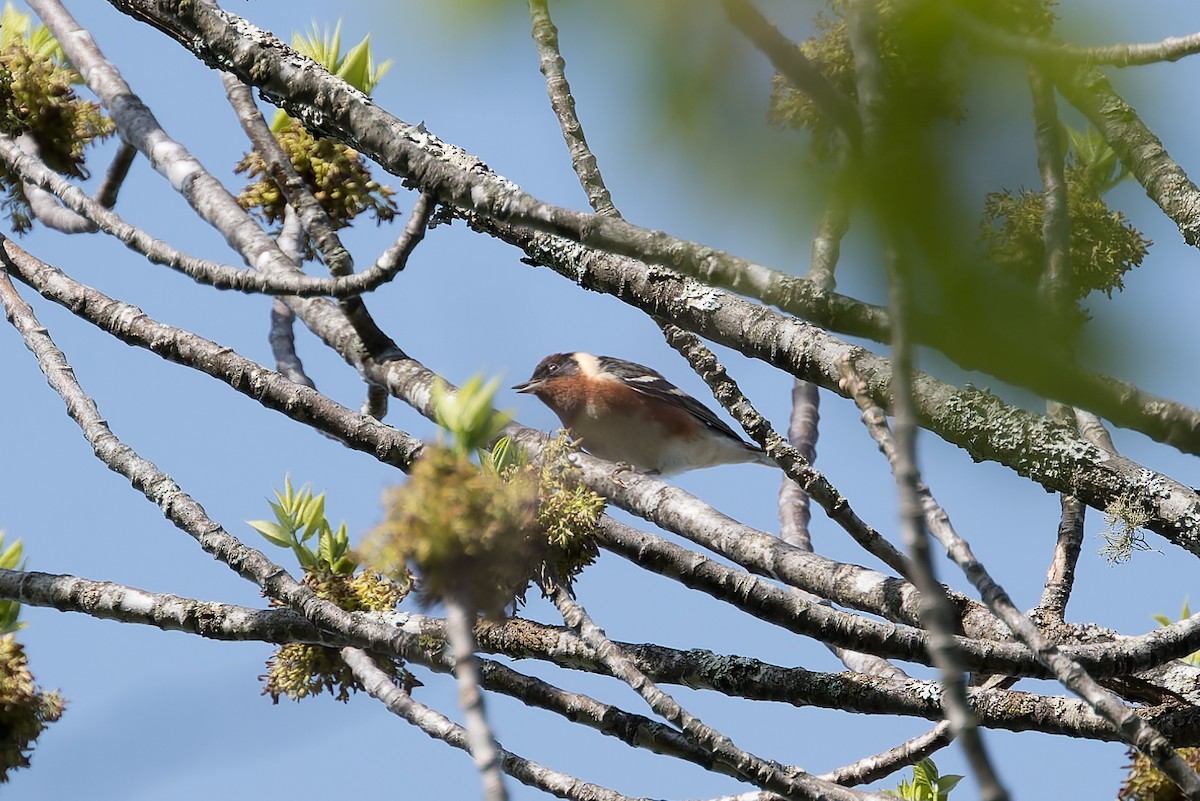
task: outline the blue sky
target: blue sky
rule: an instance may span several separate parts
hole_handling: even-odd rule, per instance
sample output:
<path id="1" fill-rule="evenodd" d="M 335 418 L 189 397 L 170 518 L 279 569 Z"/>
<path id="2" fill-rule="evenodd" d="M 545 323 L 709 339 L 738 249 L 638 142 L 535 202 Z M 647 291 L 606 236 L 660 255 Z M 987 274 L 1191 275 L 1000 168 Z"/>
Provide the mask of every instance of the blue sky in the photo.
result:
<path id="1" fill-rule="evenodd" d="M 479 791 L 468 757 L 422 735 L 361 694 L 345 706 L 326 698 L 272 706 L 257 680 L 271 646 L 226 643 L 30 608 L 23 637 L 39 682 L 66 694 L 69 711 L 42 737 L 31 769 L 14 774 L 6 798 L 197 799 L 217 796 L 319 798 L 348 789 L 413 797 L 470 798 Z M 764 182 L 777 173 L 765 156 L 800 144 L 763 125 L 770 69 L 746 48 L 725 77 L 745 80 L 738 107 L 688 140 L 663 122 L 646 71 L 660 42 L 634 23 L 633 3 L 553 5 L 582 121 L 619 208 L 628 219 L 789 271 L 805 270 L 818 198 L 787 181 L 746 193 L 729 176 Z M 56 306 L 30 299 L 118 436 L 173 476 L 218 521 L 256 546 L 260 540 L 242 521 L 268 516 L 265 500 L 286 474 L 328 492 L 328 516 L 360 534 L 380 519 L 379 494 L 402 476 L 268 411 L 209 379 L 108 339 Z M 397 61 L 374 95 L 380 106 L 471 152 L 539 198 L 575 208 L 586 207 L 545 95 L 523 4 L 306 1 L 225 5 L 288 40 L 294 30 L 343 18 L 346 42 L 370 33 L 376 54 Z M 699 398 L 711 397 L 649 320 L 612 297 L 582 292 L 552 272 L 522 265 L 517 252 L 455 226 L 433 230 L 401 276 L 368 301 L 378 320 L 406 351 L 457 383 L 480 371 L 516 384 L 550 351 L 586 350 L 650 364 Z M 5 477 L 0 484 L 0 529 L 25 541 L 30 568 L 107 580 L 198 598 L 261 606 L 259 591 L 210 558 L 94 457 L 11 329 L 0 330 Z M 1125 293 L 1089 303 L 1093 316 L 1125 337 L 1122 376 L 1190 405 L 1200 403 L 1193 346 L 1197 255 L 1132 182 L 1111 198 L 1156 243 L 1144 267 L 1128 276 Z M 753 655 L 778 664 L 836 671 L 841 667 L 821 648 L 606 555 L 579 583 L 579 599 L 613 638 Z M 983 561 L 1023 608 L 1037 602 L 1057 523 L 1058 499 L 996 464 L 976 465 L 962 452 L 927 434 L 920 440 L 925 478 Z M 167 129 L 236 190 L 232 168 L 246 148 L 216 76 L 171 41 L 96 1 L 71 7 Z M 198 287 L 99 235 L 69 238 L 39 229 L 20 244 L 87 283 L 268 364 L 267 300 Z M 685 764 L 671 764 L 502 698 L 488 698 L 499 740 L 521 755 L 638 797 L 701 798 L 736 792 L 741 785 Z M 886 748 L 929 727 L 927 722 L 747 703 L 672 687 L 680 701 L 750 750 L 819 772 Z M 1093 512 L 1069 616 L 1136 634 L 1154 626 L 1151 614 L 1176 614 L 1196 573 L 1192 558 L 1169 544 L 1112 569 L 1096 554 L 1102 518 Z M 989 731 L 1001 775 L 1017 797 L 1110 797 L 1123 774 L 1121 746 Z M 985 83 L 964 133 L 979 145 L 962 167 L 966 185 L 984 191 L 1037 183 L 1025 98 L 987 95 L 1020 73 L 1008 64 Z M 894 487 L 852 404 L 825 394 L 818 465 L 874 526 L 894 532 Z M 1195 63 L 1142 68 L 1116 83 L 1185 168 L 1196 172 Z M 195 255 L 229 261 L 223 242 L 139 159 L 117 205 L 126 218 Z M 1200 29 L 1200 8 L 1185 0 L 1147 4 L 1105 33 L 1101 20 L 1124 3 L 1064 2 L 1067 29 L 1086 41 L 1151 41 Z M 775 531 L 776 474 L 745 464 L 685 475 L 677 482 L 735 518 Z M 733 376 L 778 428 L 786 425 L 790 379 L 727 351 L 719 352 Z M 361 403 L 362 384 L 344 364 L 301 331 L 299 352 L 322 391 L 352 407 Z M 1190 485 L 1200 484 L 1196 461 L 1136 435 L 1117 433 L 1121 451 Z M 641 712 L 640 698 L 618 683 L 525 661 L 516 668 Z M 841 291 L 880 302 L 872 256 L 851 235 L 838 276 Z M 420 700 L 456 718 L 453 682 L 418 668 Z M 818 513 L 813 523 L 818 551 L 862 563 L 866 558 Z M 369 263 L 395 236 L 367 222 L 346 236 L 360 264 Z M 1037 401 L 926 356 L 921 365 L 948 379 L 987 385 L 1035 409 Z M 558 422 L 531 397 L 501 396 L 523 423 L 549 430 Z M 802 34 L 809 4 L 762 3 L 788 33 Z M 387 421 L 420 437 L 435 437 L 433 425 L 396 402 Z M 525 616 L 554 624 L 556 613 L 532 594 Z M 944 772 L 966 772 L 957 747 L 936 757 Z M 964 589 L 948 562 L 938 562 L 943 578 Z M 516 799 L 544 796 L 510 781 Z M 102 174 L 107 146 L 92 164 Z"/>

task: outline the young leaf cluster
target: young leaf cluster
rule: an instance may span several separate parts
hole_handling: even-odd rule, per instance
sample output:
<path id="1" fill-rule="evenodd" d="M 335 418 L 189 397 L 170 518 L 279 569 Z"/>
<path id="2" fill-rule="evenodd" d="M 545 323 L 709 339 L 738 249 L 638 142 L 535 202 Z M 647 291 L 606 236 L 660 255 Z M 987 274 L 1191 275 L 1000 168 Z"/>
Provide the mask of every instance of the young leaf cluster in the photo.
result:
<path id="1" fill-rule="evenodd" d="M 335 532 L 325 517 L 325 492 L 315 495 L 307 484 L 297 493 L 287 476 L 283 494 L 276 490 L 276 502 L 270 502 L 276 521 L 254 520 L 247 523 L 273 544 L 291 549 L 306 572 L 326 572 L 338 575 L 351 575 L 357 566 L 350 552 L 346 525 L 343 521 Z M 316 548 L 312 547 L 314 537 Z"/>
<path id="2" fill-rule="evenodd" d="M 304 570 L 304 582 L 321 598 L 352 612 L 390 612 L 412 589 L 408 574 L 397 573 L 392 581 L 372 571 L 357 572 L 359 560 L 349 547 L 347 528 L 343 521 L 335 531 L 325 516 L 325 492 L 315 495 L 307 484 L 297 491 L 286 477 L 284 492 L 276 491 L 276 502 L 270 503 L 275 516 L 275 521 L 247 521 L 252 527 L 273 544 L 292 550 Z M 335 648 L 297 643 L 282 645 L 267 662 L 263 694 L 270 695 L 276 704 L 281 696 L 299 700 L 326 690 L 342 701 L 348 700 L 350 693 L 362 688 Z M 377 664 L 404 687 L 416 686 L 417 682 L 397 660 L 377 655 Z"/>
<path id="3" fill-rule="evenodd" d="M 0 131 L 14 138 L 26 134 L 33 139 L 45 164 L 59 173 L 86 179 L 88 172 L 84 166 L 84 150 L 87 145 L 111 134 L 115 127 L 96 103 L 79 99 L 73 87 L 83 82 L 78 72 L 67 63 L 58 44 L 43 25 L 32 27 L 30 14 L 16 12 L 8 2 L 0 16 Z M 4 194 L 0 201 L 16 231 L 23 232 L 31 227 L 31 214 L 21 179 L 3 165 L 0 169 L 0 189 Z"/>
<path id="4" fill-rule="evenodd" d="M 478 451 L 484 450 L 513 417 L 507 412 L 494 410 L 491 404 L 499 384 L 498 378 L 485 383 L 480 375 L 470 377 L 458 391 L 452 394 L 447 392 L 445 384 L 439 380 L 432 387 L 432 398 L 436 420 L 451 436 L 450 449 L 456 454 L 465 458 Z"/>
<path id="5" fill-rule="evenodd" d="M 0 604 L 0 635 L 12 634 L 25 627 L 25 623 L 19 622 L 20 608 L 20 602 L 13 600 L 2 600 Z M 0 530 L 0 568 L 8 570 L 18 570 L 23 569 L 22 560 L 22 541 L 18 539 L 6 548 L 4 546 L 4 534 Z"/>
<path id="6" fill-rule="evenodd" d="M 946 801 L 950 793 L 962 779 L 962 775 L 952 775 L 940 776 L 934 762 L 927 758 L 913 766 L 913 777 L 911 782 L 903 778 L 896 791 L 884 791 L 889 795 L 908 801 Z"/>

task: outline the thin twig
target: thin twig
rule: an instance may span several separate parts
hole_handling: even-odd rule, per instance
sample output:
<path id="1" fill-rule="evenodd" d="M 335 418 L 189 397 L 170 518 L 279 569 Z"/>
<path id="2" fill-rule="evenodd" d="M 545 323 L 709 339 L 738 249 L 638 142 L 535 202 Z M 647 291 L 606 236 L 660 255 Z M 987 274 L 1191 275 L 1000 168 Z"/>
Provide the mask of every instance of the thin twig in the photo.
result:
<path id="1" fill-rule="evenodd" d="M 360 415 L 310 388 L 293 382 L 226 347 L 184 330 L 157 322 L 135 307 L 116 300 L 74 281 L 58 270 L 37 260 L 10 240 L 4 238 L 0 243 L 0 265 L 47 298 L 65 306 L 122 341 L 147 349 L 170 361 L 192 367 L 221 380 L 261 404 L 330 435 L 357 450 L 372 454 L 379 461 L 404 469 L 410 465 L 423 446 L 420 441 L 373 418 Z M 93 405 L 86 419 L 92 420 Z"/>
<path id="2" fill-rule="evenodd" d="M 410 254 L 423 237 L 435 205 L 431 196 L 424 194 L 420 196 L 399 239 L 370 269 L 354 275 L 332 278 L 319 278 L 292 271 L 267 274 L 189 256 L 166 243 L 133 226 L 35 159 L 22 152 L 15 141 L 0 133 L 0 157 L 27 182 L 27 188 L 43 187 L 60 200 L 65 206 L 151 261 L 181 272 L 200 283 L 241 292 L 279 295 L 348 297 L 370 291 L 391 280 L 403 269 Z"/>
<path id="3" fill-rule="evenodd" d="M 595 649 L 600 660 L 614 675 L 627 683 L 644 698 L 654 711 L 682 730 L 686 736 L 738 770 L 745 779 L 764 789 L 780 793 L 790 798 L 820 798 L 835 801 L 869 798 L 882 800 L 882 796 L 858 793 L 826 782 L 820 782 L 797 768 L 788 768 L 762 759 L 737 747 L 729 738 L 708 726 L 681 706 L 668 694 L 664 692 L 620 650 L 592 620 L 585 610 L 560 586 L 550 581 L 543 581 L 542 590 L 558 608 L 566 623 L 577 631 Z"/>
<path id="4" fill-rule="evenodd" d="M 978 721 L 968 701 L 963 661 L 953 639 L 955 616 L 945 592 L 934 571 L 918 491 L 920 480 L 916 459 L 917 414 L 915 409 L 913 356 L 910 328 L 911 301 L 908 284 L 910 267 L 897 250 L 903 234 L 884 225 L 884 258 L 888 272 L 892 357 L 892 409 L 896 422 L 896 460 L 892 465 L 899 496 L 900 523 L 913 572 L 913 580 L 921 594 L 922 622 L 930 633 L 931 656 L 940 673 L 943 707 L 952 732 L 959 740 L 978 783 L 983 801 L 1007 801 L 1008 795 L 998 779 L 979 732 Z M 846 22 L 854 58 L 859 103 L 863 113 L 864 147 L 868 157 L 878 161 L 885 144 L 880 126 L 880 114 L 884 101 L 884 78 L 880 47 L 880 28 L 876 0 L 850 0 Z"/>
<path id="5" fill-rule="evenodd" d="M 977 41 L 999 52 L 1036 61 L 1052 62 L 1073 62 L 1093 67 L 1104 66 L 1122 67 L 1147 65 L 1164 62 L 1173 62 L 1200 52 L 1200 32 L 1178 37 L 1168 37 L 1158 42 L 1087 46 L 1016 34 L 988 24 L 966 10 L 947 4 L 945 8 L 962 30 Z"/>
<path id="6" fill-rule="evenodd" d="M 983 801 L 1007 801 L 1008 795 L 998 778 L 979 732 L 979 722 L 968 699 L 964 664 L 954 640 L 954 614 L 945 592 L 934 571 L 919 493 L 920 478 L 916 463 L 915 439 L 917 428 L 912 399 L 912 353 L 906 330 L 908 299 L 905 268 L 896 266 L 897 255 L 889 253 L 889 280 L 893 326 L 892 343 L 893 365 L 893 412 L 896 421 L 894 474 L 899 493 L 901 527 L 914 573 L 913 580 L 922 596 L 922 620 L 929 632 L 930 654 L 940 673 L 943 706 L 952 735 L 959 739 L 979 785 Z"/>
<path id="7" fill-rule="evenodd" d="M 447 634 L 453 652 L 454 672 L 458 686 L 459 704 L 464 714 L 470 750 L 482 779 L 484 801 L 507 801 L 507 794 L 501 774 L 499 749 L 487 719 L 482 692 L 480 688 L 481 680 L 475 654 L 477 647 L 473 629 L 476 617 L 464 604 L 461 598 L 449 596 L 446 600 L 447 618 Z"/>
<path id="8" fill-rule="evenodd" d="M 95 193 L 95 199 L 102 207 L 110 209 L 115 206 L 119 192 L 127 176 L 137 152 L 136 148 L 126 142 L 122 141 L 101 183 Z"/>
<path id="9" fill-rule="evenodd" d="M 231 73 L 222 72 L 221 77 L 228 98 L 243 129 L 255 150 L 266 166 L 268 175 L 298 214 L 305 229 L 334 277 L 348 276 L 353 270 L 352 256 L 342 243 L 336 232 L 336 225 L 313 195 L 270 129 L 256 103 L 250 88 Z"/>
<path id="10" fill-rule="evenodd" d="M 847 786 L 852 786 L 874 782 L 924 759 L 953 742 L 954 737 L 949 721 L 942 721 L 928 731 L 883 752 L 873 755 L 819 776 L 823 779 Z"/>
<path id="11" fill-rule="evenodd" d="M 376 666 L 370 656 L 363 650 L 348 647 L 341 650 L 342 657 L 369 694 L 383 703 L 391 711 L 415 726 L 431 737 L 470 753 L 472 748 L 467 731 L 434 710 L 418 702 L 396 685 L 387 674 Z M 497 755 L 502 770 L 527 785 L 570 801 L 636 801 L 604 787 L 585 782 L 567 774 L 552 770 L 500 748 Z"/>
<path id="12" fill-rule="evenodd" d="M 909 568 L 903 555 L 881 535 L 858 517 L 844 496 L 794 448 L 775 432 L 768 421 L 757 412 L 717 361 L 715 355 L 693 335 L 672 324 L 658 321 L 668 343 L 685 357 L 696 372 L 712 388 L 714 396 L 739 423 L 750 437 L 772 457 L 790 477 L 821 505 L 831 519 L 835 521 L 865 549 L 901 575 L 907 577 Z"/>
<path id="13" fill-rule="evenodd" d="M 1065 493 L 1060 493 L 1060 504 L 1061 510 L 1054 553 L 1044 584 L 1042 595 L 1037 610 L 1050 621 L 1060 623 L 1064 621 L 1065 610 L 1074 585 L 1075 569 L 1082 547 L 1086 506 L 1073 496 Z"/>
<path id="14" fill-rule="evenodd" d="M 1037 654 L 1039 661 L 1052 670 L 1061 684 L 1081 697 L 1119 733 L 1125 741 L 1143 753 L 1179 787 L 1190 800 L 1200 798 L 1200 778 L 1160 732 L 1114 694 L 1100 686 L 1083 668 L 1043 635 L 1032 621 L 1020 612 L 1004 589 L 996 583 L 975 556 L 968 542 L 957 534 L 944 510 L 937 504 L 928 488 L 914 475 L 910 487 L 923 521 L 979 592 L 981 597 L 1018 639 Z M 883 412 L 866 398 L 862 382 L 847 361 L 847 382 L 855 388 L 855 395 L 863 411 L 863 420 L 898 476 L 904 467 L 904 455 L 899 434 L 899 415 L 896 434 L 889 433 Z"/>
<path id="15" fill-rule="evenodd" d="M 58 202 L 52 193 L 48 192 L 37 184 L 25 183 L 21 187 L 33 217 L 47 227 L 65 234 L 93 233 L 98 229 L 90 220 Z M 39 145 L 31 134 L 21 134 L 16 141 L 16 146 L 30 159 L 41 165 Z"/>
<path id="16" fill-rule="evenodd" d="M 576 113 L 575 102 L 565 74 L 565 62 L 560 52 L 557 29 L 550 16 L 547 0 L 528 0 L 532 22 L 532 35 L 538 51 L 541 71 L 545 78 L 549 98 L 568 148 L 574 169 L 593 209 L 598 215 L 619 218 L 619 213 L 604 182 L 595 157 L 587 143 L 581 123 Z"/>
<path id="17" fill-rule="evenodd" d="M 1038 165 L 1042 182 L 1044 255 L 1038 291 L 1049 308 L 1062 315 L 1068 314 L 1074 301 L 1071 285 L 1072 269 L 1070 247 L 1072 224 L 1068 211 L 1068 199 L 1061 129 L 1053 85 L 1037 66 L 1031 65 L 1028 70 L 1028 80 L 1032 97 Z M 1069 493 L 1060 493 L 1061 511 L 1052 561 L 1048 571 L 1039 608 L 1041 622 L 1052 625 L 1063 621 L 1066 606 L 1074 586 L 1075 568 L 1081 550 L 1085 505 Z M 1046 344 L 1057 350 L 1063 360 L 1072 359 L 1072 342 L 1055 340 Z M 1053 401 L 1048 401 L 1048 412 L 1052 418 L 1061 421 L 1070 414 L 1069 409 Z"/>
<path id="18" fill-rule="evenodd" d="M 811 465 L 816 459 L 816 446 L 819 430 L 819 388 L 810 382 L 795 379 L 791 393 L 791 413 L 788 432 L 788 443 L 796 450 L 797 454 Z M 810 497 L 796 480 L 785 474 L 779 491 L 778 512 L 781 526 L 780 539 L 804 551 L 813 551 L 809 525 L 811 518 Z"/>

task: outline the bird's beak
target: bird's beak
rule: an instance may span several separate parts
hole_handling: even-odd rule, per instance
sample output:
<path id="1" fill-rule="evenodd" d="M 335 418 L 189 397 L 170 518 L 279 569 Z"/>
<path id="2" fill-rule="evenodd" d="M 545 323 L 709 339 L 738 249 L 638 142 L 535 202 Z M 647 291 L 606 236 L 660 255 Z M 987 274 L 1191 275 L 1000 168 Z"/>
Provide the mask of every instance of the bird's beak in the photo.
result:
<path id="1" fill-rule="evenodd" d="M 540 389 L 544 382 L 540 380 L 531 380 L 514 386 L 511 389 L 516 392 L 522 394 L 526 394 L 535 392 Z"/>

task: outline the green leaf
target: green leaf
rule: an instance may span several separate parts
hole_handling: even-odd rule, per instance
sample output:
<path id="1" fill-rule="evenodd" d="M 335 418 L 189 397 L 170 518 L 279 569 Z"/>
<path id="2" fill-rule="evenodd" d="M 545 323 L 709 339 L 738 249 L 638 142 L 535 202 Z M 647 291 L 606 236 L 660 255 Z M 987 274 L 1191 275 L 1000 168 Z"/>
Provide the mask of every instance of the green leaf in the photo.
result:
<path id="1" fill-rule="evenodd" d="M 325 492 L 313 497 L 307 498 L 297 516 L 298 522 L 304 526 L 304 531 L 299 540 L 307 542 L 314 535 L 328 529 L 328 524 L 324 513 L 325 499 Z"/>
<path id="2" fill-rule="evenodd" d="M 21 561 L 22 547 L 22 541 L 18 538 L 6 549 L 0 555 L 0 567 L 11 570 L 17 569 Z M 0 533 L 0 546 L 3 546 L 3 535 Z"/>
<path id="3" fill-rule="evenodd" d="M 366 92 L 369 85 L 371 61 L 368 35 L 357 45 L 350 50 L 342 60 L 338 70 L 335 74 L 345 80 L 357 89 Z"/>
<path id="4" fill-rule="evenodd" d="M 939 799 L 944 798 L 953 790 L 964 777 L 961 775 L 950 774 L 950 775 L 941 776 L 938 781 L 937 786 Z"/>
<path id="5" fill-rule="evenodd" d="M 319 565 L 319 561 L 316 556 L 306 547 L 295 543 L 292 547 L 302 567 L 307 570 L 315 569 Z"/>
<path id="6" fill-rule="evenodd" d="M 260 520 L 246 521 L 246 522 L 268 540 L 282 547 L 293 547 L 293 542 L 290 530 L 273 522 Z"/>
<path id="7" fill-rule="evenodd" d="M 332 534 L 327 530 L 321 534 L 318 543 L 318 548 L 317 555 L 319 563 L 331 566 L 334 562 L 333 551 Z"/>

